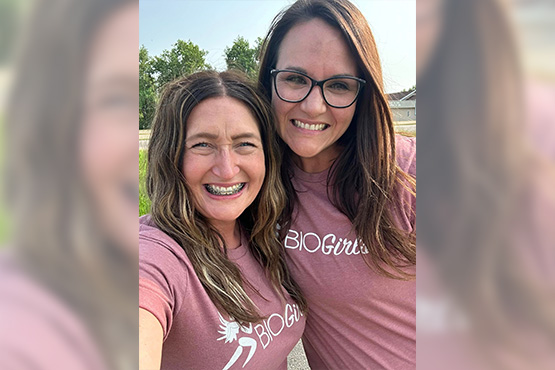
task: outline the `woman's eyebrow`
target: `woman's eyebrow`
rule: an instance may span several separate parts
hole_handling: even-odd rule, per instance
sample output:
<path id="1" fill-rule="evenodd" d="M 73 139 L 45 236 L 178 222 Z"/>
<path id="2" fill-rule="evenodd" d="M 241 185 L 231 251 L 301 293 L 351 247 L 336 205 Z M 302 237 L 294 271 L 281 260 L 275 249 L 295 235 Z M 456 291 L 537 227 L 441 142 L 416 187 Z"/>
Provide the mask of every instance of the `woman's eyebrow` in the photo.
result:
<path id="1" fill-rule="evenodd" d="M 218 135 L 205 132 L 201 132 L 190 136 L 185 139 L 186 141 L 198 139 L 202 138 L 205 139 L 209 139 L 214 140 L 218 138 Z"/>
<path id="2" fill-rule="evenodd" d="M 304 73 L 308 75 L 308 73 L 304 68 L 295 66 L 288 66 L 283 69 L 285 69 L 292 70 Z"/>
<path id="3" fill-rule="evenodd" d="M 214 140 L 218 139 L 218 135 L 206 132 L 201 132 L 190 136 L 186 138 L 186 141 L 198 139 L 207 139 Z M 257 134 L 249 132 L 245 132 L 247 133 L 242 133 L 231 137 L 232 140 L 235 140 L 247 138 L 253 139 L 260 140 L 259 136 Z"/>
<path id="4" fill-rule="evenodd" d="M 243 139 L 247 138 L 260 140 L 259 136 L 253 133 L 243 133 L 230 137 L 233 139 L 231 140 Z"/>
<path id="5" fill-rule="evenodd" d="M 283 69 L 298 71 L 312 77 L 304 68 L 295 66 L 288 66 Z M 329 77 L 327 78 L 342 77 L 358 77 L 350 73 L 339 73 L 341 74 L 336 74 Z"/>

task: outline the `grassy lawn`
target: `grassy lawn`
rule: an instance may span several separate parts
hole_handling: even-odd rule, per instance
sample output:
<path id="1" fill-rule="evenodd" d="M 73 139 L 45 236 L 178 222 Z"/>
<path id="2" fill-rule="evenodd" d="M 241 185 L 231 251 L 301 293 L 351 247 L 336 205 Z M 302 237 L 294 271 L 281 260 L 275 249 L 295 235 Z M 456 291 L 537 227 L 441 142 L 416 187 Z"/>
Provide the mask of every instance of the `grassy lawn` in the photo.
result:
<path id="1" fill-rule="evenodd" d="M 146 193 L 146 188 L 145 184 L 147 165 L 147 151 L 143 150 L 139 150 L 139 189 L 140 201 L 139 216 L 149 213 L 150 207 L 150 201 Z"/>

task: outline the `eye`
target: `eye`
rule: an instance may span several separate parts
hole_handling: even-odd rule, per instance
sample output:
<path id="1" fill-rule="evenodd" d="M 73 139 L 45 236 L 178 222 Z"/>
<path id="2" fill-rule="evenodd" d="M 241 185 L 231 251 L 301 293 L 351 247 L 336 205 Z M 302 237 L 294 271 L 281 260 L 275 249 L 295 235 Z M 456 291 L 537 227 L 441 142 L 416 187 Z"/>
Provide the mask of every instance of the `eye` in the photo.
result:
<path id="1" fill-rule="evenodd" d="M 235 147 L 238 154 L 249 154 L 253 153 L 257 150 L 258 146 L 257 144 L 251 141 L 243 141 L 238 143 Z"/>
<path id="2" fill-rule="evenodd" d="M 337 91 L 335 92 L 347 91 L 351 90 L 349 84 L 343 81 L 339 80 L 333 80 L 326 84 L 326 88 L 330 90 Z"/>
<path id="3" fill-rule="evenodd" d="M 191 148 L 207 148 L 211 145 L 209 143 L 205 142 L 199 142 L 201 143 L 197 143 L 191 146 Z"/>
<path id="4" fill-rule="evenodd" d="M 285 81 L 291 84 L 298 85 L 305 85 L 307 84 L 307 80 L 304 76 L 297 74 L 288 74 L 290 75 L 286 75 L 284 79 Z"/>

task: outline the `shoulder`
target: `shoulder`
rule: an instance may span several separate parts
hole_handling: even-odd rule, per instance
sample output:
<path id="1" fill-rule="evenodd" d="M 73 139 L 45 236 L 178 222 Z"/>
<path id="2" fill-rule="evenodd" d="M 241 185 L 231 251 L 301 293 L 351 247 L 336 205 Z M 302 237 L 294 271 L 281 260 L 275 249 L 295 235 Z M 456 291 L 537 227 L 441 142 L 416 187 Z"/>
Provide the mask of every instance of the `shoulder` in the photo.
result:
<path id="1" fill-rule="evenodd" d="M 184 284 L 189 278 L 189 274 L 194 270 L 190 261 L 184 249 L 172 238 L 156 226 L 148 214 L 139 219 L 139 271 L 140 277 L 148 277 L 157 281 L 168 283 Z"/>
<path id="2" fill-rule="evenodd" d="M 1 253 L 0 258 L 0 303 L 0 353 L 0 368 L 36 369 L 54 369 L 67 368 L 76 369 L 105 368 L 101 354 L 88 329 L 76 313 L 72 310 L 48 288 L 44 286 L 20 267 L 11 257 Z"/>
<path id="3" fill-rule="evenodd" d="M 190 282 L 195 278 L 194 269 L 183 248 L 174 240 L 155 225 L 149 215 L 139 218 L 139 307 L 147 310 L 157 317 L 166 333 L 172 325 L 173 316 L 180 311 L 185 298 L 189 291 Z"/>
<path id="4" fill-rule="evenodd" d="M 183 248 L 172 238 L 163 231 L 158 228 L 149 215 L 146 215 L 139 218 L 139 257 L 159 255 L 173 255 L 175 258 L 180 259 L 186 258 Z"/>
<path id="5" fill-rule="evenodd" d="M 398 166 L 404 171 L 413 176 L 416 176 L 416 137 L 410 137 L 398 134 L 395 135 L 396 154 L 396 158 Z"/>

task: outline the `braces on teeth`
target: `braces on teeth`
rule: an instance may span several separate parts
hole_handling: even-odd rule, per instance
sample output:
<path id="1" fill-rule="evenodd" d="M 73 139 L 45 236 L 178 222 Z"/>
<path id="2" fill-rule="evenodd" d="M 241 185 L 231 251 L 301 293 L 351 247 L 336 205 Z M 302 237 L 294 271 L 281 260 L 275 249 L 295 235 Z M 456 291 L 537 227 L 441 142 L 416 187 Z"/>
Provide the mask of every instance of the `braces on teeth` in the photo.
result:
<path id="1" fill-rule="evenodd" d="M 244 187 L 245 183 L 239 183 L 241 184 L 237 184 L 230 187 L 223 187 L 211 185 L 205 185 L 205 187 L 208 191 L 210 193 L 214 195 L 232 195 L 238 193 Z"/>

